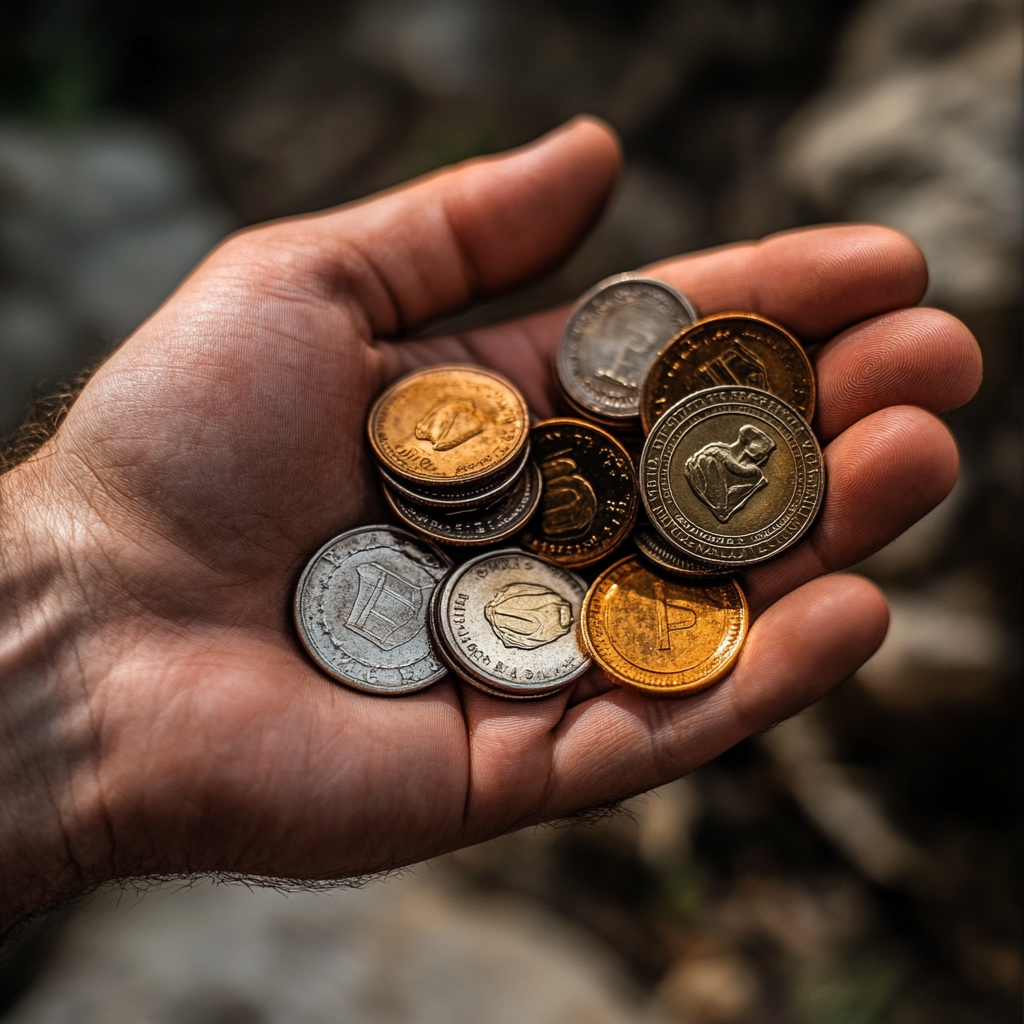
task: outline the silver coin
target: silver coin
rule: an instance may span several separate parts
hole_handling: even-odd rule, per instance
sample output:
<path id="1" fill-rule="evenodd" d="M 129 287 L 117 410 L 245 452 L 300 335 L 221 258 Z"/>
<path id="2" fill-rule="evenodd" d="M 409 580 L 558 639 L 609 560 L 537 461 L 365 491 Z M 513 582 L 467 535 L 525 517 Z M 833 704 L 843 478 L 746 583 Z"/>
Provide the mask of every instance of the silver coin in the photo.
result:
<path id="1" fill-rule="evenodd" d="M 379 466 L 378 470 L 388 489 L 414 503 L 451 511 L 458 511 L 481 506 L 496 500 L 506 494 L 518 482 L 528 463 L 530 451 L 528 442 L 521 455 L 509 472 L 499 474 L 496 479 L 484 480 L 464 488 L 452 487 L 418 487 L 403 481 Z"/>
<path id="2" fill-rule="evenodd" d="M 453 569 L 440 585 L 435 601 L 435 625 L 452 668 L 465 680 L 482 688 L 514 695 L 540 696 L 555 693 L 586 671 L 590 663 L 578 626 L 587 586 L 578 576 L 514 547 L 480 555 Z"/>
<path id="3" fill-rule="evenodd" d="M 296 589 L 293 612 L 300 639 L 312 659 L 332 678 L 358 689 L 377 694 L 408 694 L 427 687 L 444 676 L 447 668 L 435 652 L 427 622 L 430 595 L 451 565 L 450 558 L 432 545 L 400 529 L 383 525 L 357 528 L 332 539 L 313 556 L 303 572 Z"/>
<path id="4" fill-rule="evenodd" d="M 562 335 L 555 364 L 558 380 L 571 404 L 604 422 L 612 424 L 638 421 L 641 385 L 648 370 L 660 352 L 673 338 L 697 319 L 697 311 L 687 297 L 666 283 L 625 273 L 601 282 L 584 295 L 570 316 Z"/>
<path id="5" fill-rule="evenodd" d="M 637 525 L 632 534 L 633 543 L 642 557 L 656 568 L 683 577 L 718 577 L 728 574 L 731 570 L 702 562 L 682 552 L 664 538 L 652 527 L 645 522 Z"/>
<path id="6" fill-rule="evenodd" d="M 394 492 L 385 484 L 383 488 L 386 499 L 397 516 L 408 526 L 432 540 L 453 545 L 480 545 L 496 543 L 509 537 L 526 525 L 539 504 L 542 492 L 542 480 L 538 468 L 531 462 L 514 487 L 505 495 L 487 505 L 465 511 L 446 511 L 417 504 Z"/>

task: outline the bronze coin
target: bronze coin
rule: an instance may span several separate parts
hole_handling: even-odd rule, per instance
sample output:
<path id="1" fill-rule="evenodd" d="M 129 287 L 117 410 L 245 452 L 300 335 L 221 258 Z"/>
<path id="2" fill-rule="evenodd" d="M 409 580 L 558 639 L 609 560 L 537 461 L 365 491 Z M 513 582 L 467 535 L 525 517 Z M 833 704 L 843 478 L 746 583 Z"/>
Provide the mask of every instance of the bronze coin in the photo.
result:
<path id="1" fill-rule="evenodd" d="M 811 526 L 822 504 L 825 483 L 822 455 L 813 433 L 802 416 L 774 395 L 751 388 L 725 387 L 702 390 L 675 404 L 656 421 L 644 446 L 639 475 L 641 500 L 652 526 L 671 544 L 702 562 L 740 568 L 767 560 L 796 544 Z"/>
<path id="2" fill-rule="evenodd" d="M 666 409 L 691 393 L 717 386 L 752 387 L 776 395 L 810 421 L 813 416 L 816 394 L 814 371 L 803 346 L 783 327 L 755 314 L 732 312 L 706 317 L 685 329 L 665 347 L 653 363 L 644 381 L 640 399 L 640 415 L 646 433 Z"/>
<path id="3" fill-rule="evenodd" d="M 585 597 L 581 619 L 581 632 L 592 657 L 611 679 L 624 686 L 659 695 L 680 695 L 699 691 L 719 680 L 730 670 L 742 647 L 750 619 L 744 594 L 734 580 L 705 581 L 672 579 L 655 572 L 632 556 L 617 562 L 597 578 Z"/>
<path id="4" fill-rule="evenodd" d="M 514 487 L 505 494 L 485 506 L 457 511 L 449 511 L 417 504 L 392 491 L 387 485 L 383 485 L 384 495 L 392 509 L 405 525 L 431 540 L 450 545 L 487 545 L 506 539 L 523 528 L 536 510 L 541 496 L 541 479 L 539 471 L 531 461 Z"/>
<path id="5" fill-rule="evenodd" d="M 658 571 L 685 577 L 700 578 L 718 577 L 727 574 L 730 570 L 717 566 L 702 562 L 683 553 L 665 539 L 646 522 L 637 525 L 632 534 L 632 540 L 640 555 Z"/>
<path id="6" fill-rule="evenodd" d="M 560 418 L 541 422 L 531 429 L 531 450 L 543 476 L 542 496 L 538 509 L 518 540 L 522 547 L 558 565 L 577 567 L 589 565 L 614 552 L 630 533 L 638 510 L 637 481 L 629 455 L 617 440 L 600 428 L 574 419 Z"/>
<path id="7" fill-rule="evenodd" d="M 510 470 L 527 442 L 529 417 L 525 399 L 511 383 L 495 372 L 468 365 L 441 365 L 421 369 L 399 379 L 379 397 L 369 412 L 367 428 L 373 453 L 387 471 L 417 486 L 462 486 L 480 482 Z"/>

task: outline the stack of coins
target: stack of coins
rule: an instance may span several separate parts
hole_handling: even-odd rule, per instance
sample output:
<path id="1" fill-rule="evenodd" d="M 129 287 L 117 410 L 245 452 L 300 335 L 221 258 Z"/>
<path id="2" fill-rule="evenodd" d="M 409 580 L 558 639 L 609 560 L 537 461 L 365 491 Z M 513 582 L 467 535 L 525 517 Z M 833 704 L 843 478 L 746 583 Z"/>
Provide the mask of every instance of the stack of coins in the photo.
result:
<path id="1" fill-rule="evenodd" d="M 531 700 L 557 694 L 595 663 L 618 684 L 649 694 L 676 695 L 702 690 L 729 672 L 745 640 L 750 614 L 735 572 L 777 556 L 799 542 L 820 510 L 825 484 L 820 448 L 808 423 L 816 401 L 813 369 L 802 347 L 784 328 L 752 313 L 727 313 L 700 319 L 687 297 L 660 281 L 625 274 L 603 282 L 583 296 L 567 323 L 555 359 L 555 375 L 575 416 L 530 423 L 520 391 L 497 373 L 466 365 L 436 365 L 398 379 L 372 406 L 366 427 L 386 500 L 404 528 L 377 526 L 351 531 L 329 542 L 308 564 L 295 595 L 295 615 L 300 637 L 316 663 L 338 681 L 377 694 L 414 693 L 451 671 L 487 695 Z M 462 561 L 473 545 L 489 549 Z"/>

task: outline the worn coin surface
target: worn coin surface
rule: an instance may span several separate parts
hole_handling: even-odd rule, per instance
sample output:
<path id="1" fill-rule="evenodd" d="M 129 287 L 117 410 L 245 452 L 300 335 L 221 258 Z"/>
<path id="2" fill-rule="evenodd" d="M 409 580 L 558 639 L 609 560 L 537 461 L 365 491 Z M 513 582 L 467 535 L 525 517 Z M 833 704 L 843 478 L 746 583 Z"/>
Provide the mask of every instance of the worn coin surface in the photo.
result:
<path id="1" fill-rule="evenodd" d="M 452 668 L 466 681 L 486 691 L 522 696 L 541 696 L 556 692 L 585 672 L 591 662 L 579 634 L 579 619 L 587 586 L 579 577 L 515 547 L 482 554 L 452 569 L 437 591 L 434 623 Z"/>
<path id="2" fill-rule="evenodd" d="M 667 578 L 647 568 L 638 558 L 628 556 L 597 577 L 586 597 L 581 621 L 584 640 L 596 663 L 614 680 L 623 685 L 650 693 L 674 695 L 696 692 L 721 679 L 731 668 L 745 639 L 749 618 L 746 600 L 738 584 L 732 580 L 698 582 Z"/>
<path id="3" fill-rule="evenodd" d="M 772 392 L 810 421 L 815 408 L 816 390 L 813 368 L 803 347 L 784 327 L 751 313 L 722 313 L 699 320 L 671 341 L 653 362 L 641 387 L 640 412 L 644 430 L 649 432 L 656 419 L 670 406 L 691 393 L 711 387 L 737 385 Z"/>
<path id="4" fill-rule="evenodd" d="M 426 616 L 431 594 L 452 563 L 440 550 L 402 530 L 388 526 L 369 526 L 345 532 L 324 545 L 309 561 L 299 581 L 292 609 L 300 638 L 310 656 L 329 676 L 354 688 L 378 694 L 409 694 L 430 685 L 445 674 L 446 669 L 434 650 Z"/>
<path id="5" fill-rule="evenodd" d="M 824 493 L 824 470 L 821 452 L 813 433 L 801 415 L 775 396 L 753 388 L 719 387 L 698 392 L 673 405 L 655 422 L 644 447 L 639 471 L 641 499 L 651 524 L 664 538 L 690 556 L 713 565 L 742 567 L 767 560 L 795 544 L 812 524 L 820 508 Z"/>
<path id="6" fill-rule="evenodd" d="M 704 578 L 720 576 L 733 570 L 701 562 L 683 553 L 670 543 L 646 522 L 636 525 L 632 535 L 633 543 L 643 558 L 653 566 L 656 571 L 660 570 L 675 575 L 696 578 Z"/>
<path id="7" fill-rule="evenodd" d="M 412 485 L 378 466 L 383 483 L 392 491 L 412 502 L 448 511 L 459 511 L 488 504 L 500 498 L 513 488 L 526 469 L 530 454 L 529 443 L 509 469 L 496 477 L 489 476 L 483 480 L 464 487 L 431 487 Z"/>
<path id="8" fill-rule="evenodd" d="M 604 430 L 574 419 L 553 419 L 536 424 L 531 431 L 531 448 L 543 477 L 541 501 L 537 511 L 519 538 L 522 547 L 560 565 L 574 567 L 590 565 L 611 553 L 627 538 L 636 518 L 638 506 L 637 482 L 631 459 L 622 445 Z"/>
<path id="9" fill-rule="evenodd" d="M 410 501 L 383 484 L 384 496 L 395 513 L 406 525 L 432 540 L 453 545 L 479 545 L 496 543 L 509 537 L 523 528 L 537 509 L 542 491 L 540 471 L 530 462 L 512 489 L 486 505 L 465 510 L 452 511 L 420 505 Z"/>
<path id="10" fill-rule="evenodd" d="M 694 307 L 684 295 L 664 282 L 626 274 L 602 281 L 583 296 L 570 316 L 562 335 L 555 363 L 557 378 L 570 403 L 578 410 L 606 424 L 626 424 L 636 421 L 640 410 L 640 387 L 653 360 L 669 341 L 698 317 Z"/>
<path id="11" fill-rule="evenodd" d="M 529 421 L 525 399 L 509 381 L 492 371 L 466 365 L 444 365 L 424 368 L 401 378 L 380 396 L 370 411 L 367 427 L 370 443 L 376 457 L 387 471 L 415 485 L 470 485 L 498 475 L 511 468 L 527 443 Z"/>

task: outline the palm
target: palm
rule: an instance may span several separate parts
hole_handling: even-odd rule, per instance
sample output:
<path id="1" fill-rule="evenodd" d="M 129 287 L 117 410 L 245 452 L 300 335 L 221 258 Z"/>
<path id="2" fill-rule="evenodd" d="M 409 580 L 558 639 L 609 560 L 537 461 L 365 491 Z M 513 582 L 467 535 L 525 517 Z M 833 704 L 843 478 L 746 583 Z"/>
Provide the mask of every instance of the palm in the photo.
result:
<path id="1" fill-rule="evenodd" d="M 802 548 L 746 580 L 759 619 L 731 679 L 693 700 L 660 703 L 612 688 L 595 672 L 569 695 L 529 705 L 496 701 L 450 680 L 401 701 L 367 696 L 333 685 L 301 655 L 289 623 L 290 593 L 302 564 L 330 535 L 379 517 L 377 491 L 362 436 L 367 407 L 387 379 L 417 364 L 464 359 L 488 364 L 516 380 L 539 415 L 551 413 L 550 356 L 562 318 L 557 312 L 455 338 L 407 342 L 374 342 L 539 270 L 569 246 L 595 213 L 615 173 L 612 147 L 599 128 L 582 124 L 546 147 L 487 168 L 470 169 L 355 209 L 265 229 L 221 249 L 106 366 L 86 390 L 56 440 L 60 459 L 47 470 L 75 478 L 75 518 L 87 519 L 118 567 L 93 599 L 119 653 L 83 696 L 102 725 L 103 771 L 130 778 L 131 832 L 119 840 L 124 872 L 214 868 L 307 877 L 353 874 L 402 864 L 535 820 L 613 800 L 664 782 L 813 699 L 870 655 L 885 627 L 884 603 L 863 580 L 818 575 L 851 564 L 893 537 L 943 496 L 955 475 L 955 449 L 941 425 L 921 407 L 939 412 L 969 397 L 977 374 L 973 341 L 954 320 L 928 311 L 888 312 L 917 302 L 924 283 L 919 256 L 907 241 L 878 229 L 831 229 L 664 264 L 655 272 L 685 289 L 704 311 L 750 307 L 819 339 L 876 314 L 821 350 L 819 433 L 828 441 L 831 488 L 824 516 Z"/>

